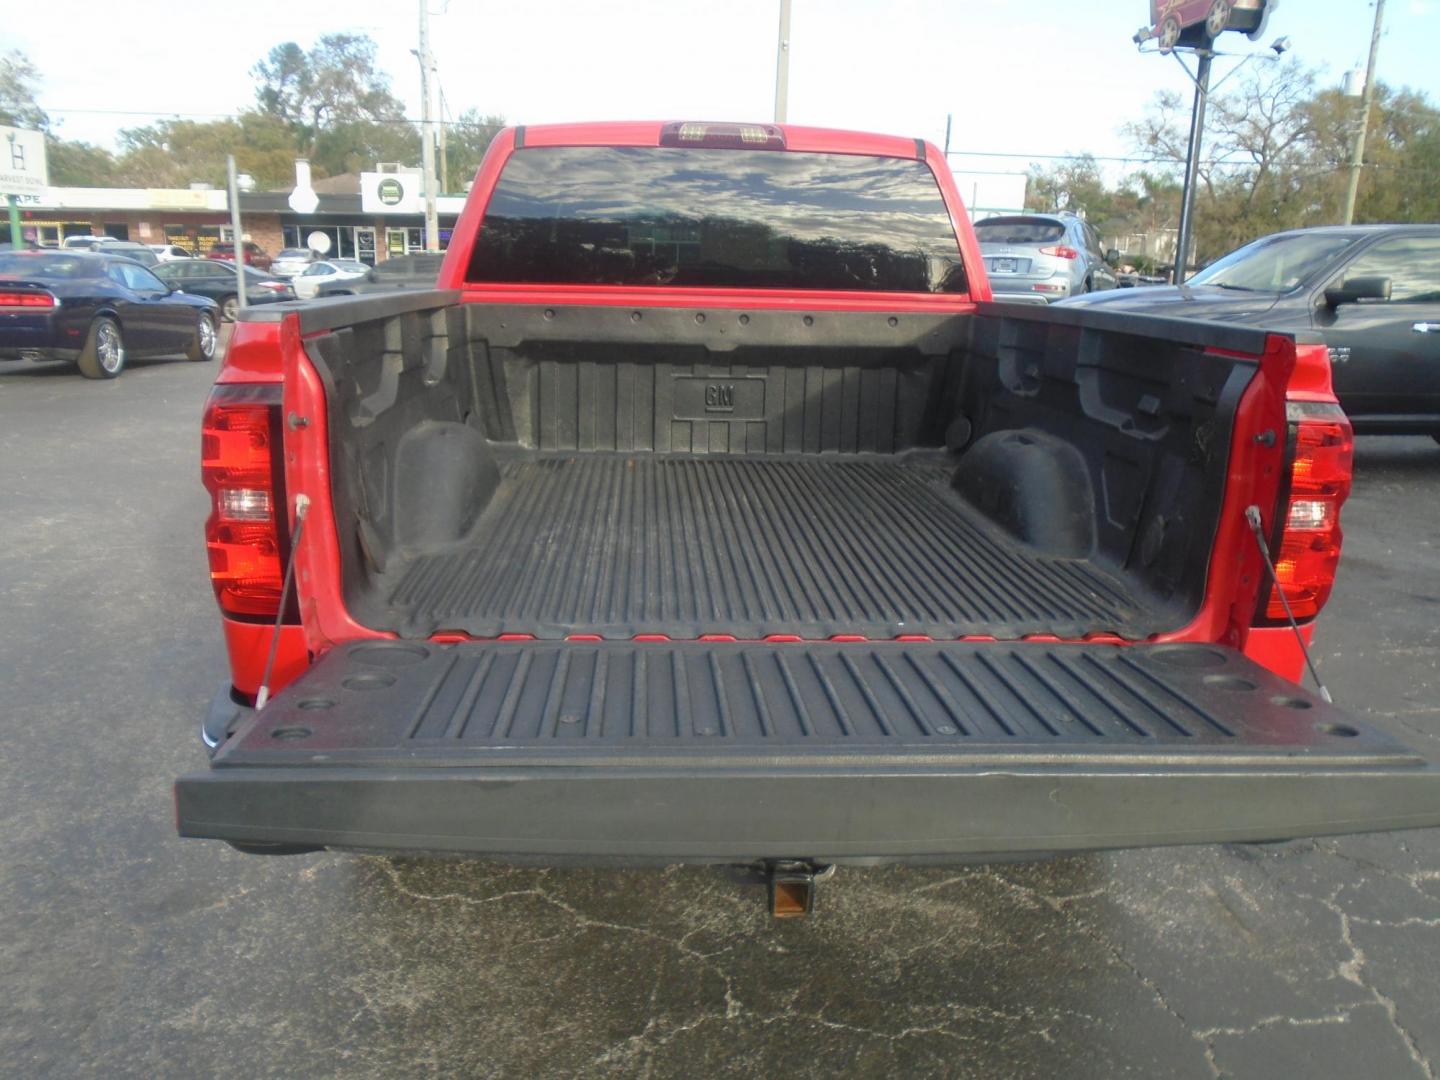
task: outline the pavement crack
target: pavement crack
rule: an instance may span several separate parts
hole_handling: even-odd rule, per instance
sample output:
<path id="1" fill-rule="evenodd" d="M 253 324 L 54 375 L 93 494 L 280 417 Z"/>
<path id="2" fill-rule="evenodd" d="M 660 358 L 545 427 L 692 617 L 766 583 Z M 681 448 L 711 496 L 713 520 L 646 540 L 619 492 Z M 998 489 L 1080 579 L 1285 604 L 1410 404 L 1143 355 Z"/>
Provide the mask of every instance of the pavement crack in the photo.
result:
<path id="1" fill-rule="evenodd" d="M 1340 889 L 1330 895 L 1322 898 L 1310 897 L 1332 912 L 1339 921 L 1342 942 L 1350 951 L 1351 956 L 1336 967 L 1337 974 L 1346 981 L 1368 992 L 1384 1011 L 1390 1024 L 1413 1060 L 1428 1080 L 1436 1080 L 1437 1075 L 1433 1065 L 1424 1054 L 1414 1036 L 1400 1021 L 1397 1002 L 1365 978 L 1364 970 L 1368 961 L 1365 953 L 1352 936 L 1352 918 L 1337 901 Z"/>

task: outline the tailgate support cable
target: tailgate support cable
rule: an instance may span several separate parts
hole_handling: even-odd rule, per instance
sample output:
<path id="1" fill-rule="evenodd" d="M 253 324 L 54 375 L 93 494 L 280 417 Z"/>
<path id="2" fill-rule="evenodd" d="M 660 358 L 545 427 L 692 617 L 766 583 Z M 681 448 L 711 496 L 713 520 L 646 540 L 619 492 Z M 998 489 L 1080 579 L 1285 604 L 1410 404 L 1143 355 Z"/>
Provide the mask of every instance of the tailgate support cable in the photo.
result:
<path id="1" fill-rule="evenodd" d="M 277 653 L 279 638 L 290 592 L 292 588 L 298 549 L 310 501 L 307 495 L 299 494 L 295 500 L 296 525 L 291 539 L 290 554 L 283 582 L 274 628 L 265 666 L 255 700 L 256 711 L 264 708 L 269 699 L 269 686 Z"/>
<path id="2" fill-rule="evenodd" d="M 1257 506 L 1252 505 L 1246 508 L 1245 515 L 1260 551 L 1275 594 L 1280 599 L 1290 625 L 1320 696 L 1328 704 L 1333 704 L 1333 698 L 1321 678 L 1294 615 L 1287 596 L 1279 583 L 1268 545 L 1264 535 L 1260 510 Z"/>

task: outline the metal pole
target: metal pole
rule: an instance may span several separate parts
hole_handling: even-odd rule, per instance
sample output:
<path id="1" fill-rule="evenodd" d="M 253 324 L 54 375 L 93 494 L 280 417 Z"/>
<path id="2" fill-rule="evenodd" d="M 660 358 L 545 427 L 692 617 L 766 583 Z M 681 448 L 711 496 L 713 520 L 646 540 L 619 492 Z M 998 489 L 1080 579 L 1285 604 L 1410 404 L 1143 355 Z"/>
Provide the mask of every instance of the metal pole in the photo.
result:
<path id="1" fill-rule="evenodd" d="M 17 195 L 11 194 L 7 196 L 10 237 L 12 249 L 17 251 L 22 248 L 23 242 L 18 200 Z"/>
<path id="2" fill-rule="evenodd" d="M 237 301 L 240 308 L 244 309 L 247 305 L 245 265 L 245 252 L 240 211 L 237 174 L 234 155 L 227 155 L 228 187 L 228 196 L 237 286 Z"/>
<path id="3" fill-rule="evenodd" d="M 951 135 L 953 114 L 947 114 L 944 144 L 944 154 L 948 157 L 950 150 Z"/>
<path id="4" fill-rule="evenodd" d="M 1383 20 L 1384 0 L 1376 0 L 1374 21 L 1365 81 L 1362 96 L 1360 123 L 1356 135 L 1349 171 L 1348 185 L 1342 224 L 1348 225 L 1352 224 L 1357 197 L 1373 95 L 1374 79 Z"/>
<path id="5" fill-rule="evenodd" d="M 1195 81 L 1196 88 L 1189 139 L 1176 253 L 1175 284 L 1185 281 L 1189 249 L 1192 243 L 1194 227 L 1194 204 L 1200 154 L 1203 141 L 1204 124 L 1213 54 L 1208 50 L 1197 51 L 1198 65 Z"/>
<path id="6" fill-rule="evenodd" d="M 422 118 L 422 163 L 425 219 L 425 250 L 432 252 L 439 251 L 439 243 L 436 195 L 434 131 L 431 104 L 431 58 L 429 48 L 429 37 L 427 0 L 419 0 L 419 57 L 421 70 Z"/>
<path id="7" fill-rule="evenodd" d="M 780 8 L 774 113 L 774 122 L 785 123 L 787 119 L 788 103 L 788 80 L 790 41 L 791 0 L 780 0 Z"/>
<path id="8" fill-rule="evenodd" d="M 440 115 L 438 132 L 439 152 L 439 171 L 440 178 L 439 193 L 443 195 L 449 192 L 448 177 L 447 126 L 445 117 L 446 111 L 446 105 L 443 87 L 439 87 L 439 111 Z"/>

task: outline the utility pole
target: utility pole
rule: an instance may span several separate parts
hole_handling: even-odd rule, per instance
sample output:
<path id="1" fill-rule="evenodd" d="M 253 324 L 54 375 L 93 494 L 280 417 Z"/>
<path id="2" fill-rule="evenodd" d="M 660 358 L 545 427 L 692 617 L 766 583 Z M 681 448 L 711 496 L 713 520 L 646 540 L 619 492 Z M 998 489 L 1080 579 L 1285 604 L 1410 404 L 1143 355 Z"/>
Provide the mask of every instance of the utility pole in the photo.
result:
<path id="1" fill-rule="evenodd" d="M 1384 0 L 1375 0 L 1375 14 L 1365 80 L 1362 96 L 1360 122 L 1356 134 L 1349 172 L 1348 186 L 1343 219 L 1343 224 L 1352 225 L 1362 166 L 1368 126 L 1374 94 L 1375 71 L 1383 21 Z"/>
<path id="2" fill-rule="evenodd" d="M 237 172 L 234 155 L 227 155 L 228 197 L 236 278 L 237 302 L 241 310 L 247 306 L 245 264 L 245 247 L 241 223 Z"/>
<path id="3" fill-rule="evenodd" d="M 1174 283 L 1179 284 L 1185 280 L 1188 256 L 1193 237 L 1195 192 L 1203 135 L 1213 53 L 1211 49 L 1201 49 L 1197 51 L 1198 64 L 1195 82 L 1196 89 L 1192 112 L 1177 243 Z"/>
<path id="4" fill-rule="evenodd" d="M 439 89 L 439 160 L 440 178 L 439 193 L 443 195 L 449 192 L 448 177 L 448 167 L 446 105 L 444 92 L 442 85 Z"/>
<path id="5" fill-rule="evenodd" d="M 785 123 L 787 119 L 788 101 L 788 80 L 790 45 L 791 0 L 780 0 L 780 11 L 774 111 L 774 123 Z"/>
<path id="6" fill-rule="evenodd" d="M 425 249 L 430 252 L 439 252 L 439 236 L 436 197 L 435 158 L 435 146 L 431 96 L 432 59 L 429 47 L 428 0 L 419 0 L 419 58 L 421 73 L 422 166 L 425 213 Z"/>

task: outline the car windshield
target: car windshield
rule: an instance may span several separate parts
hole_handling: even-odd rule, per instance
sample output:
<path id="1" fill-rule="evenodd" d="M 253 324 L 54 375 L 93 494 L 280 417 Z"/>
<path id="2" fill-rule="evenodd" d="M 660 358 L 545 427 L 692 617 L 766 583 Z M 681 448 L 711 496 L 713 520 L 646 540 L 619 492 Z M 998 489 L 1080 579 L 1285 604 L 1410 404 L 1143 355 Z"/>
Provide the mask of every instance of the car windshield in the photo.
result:
<path id="1" fill-rule="evenodd" d="M 1359 236 L 1331 233 L 1288 233 L 1262 238 L 1223 257 L 1189 279 L 1190 285 L 1207 285 L 1238 290 L 1278 293 L 1288 292 L 1298 287 L 1333 261 L 1336 256 L 1358 240 Z"/>
<path id="2" fill-rule="evenodd" d="M 90 259 L 76 257 L 72 255 L 39 255 L 24 253 L 0 253 L 0 277 L 12 279 L 67 280 L 97 277 L 101 271 L 99 263 Z"/>
<path id="3" fill-rule="evenodd" d="M 468 281 L 485 282 L 955 293 L 966 289 L 958 243 L 935 177 L 925 162 L 891 157 L 787 151 L 578 146 L 522 149 L 511 156 L 489 201 L 468 269 Z"/>
<path id="4" fill-rule="evenodd" d="M 291 248 L 281 250 L 276 258 L 283 259 L 308 259 L 311 257 L 308 249 L 299 249 Z"/>
<path id="5" fill-rule="evenodd" d="M 988 219 L 976 224 L 975 231 L 977 238 L 981 244 L 1029 245 L 1055 242 L 1063 238 L 1066 227 L 1061 223 L 1045 219 L 1018 217 Z"/>
<path id="6" fill-rule="evenodd" d="M 335 260 L 330 264 L 339 270 L 347 272 L 362 273 L 368 271 L 369 267 L 364 263 L 354 260 Z"/>

